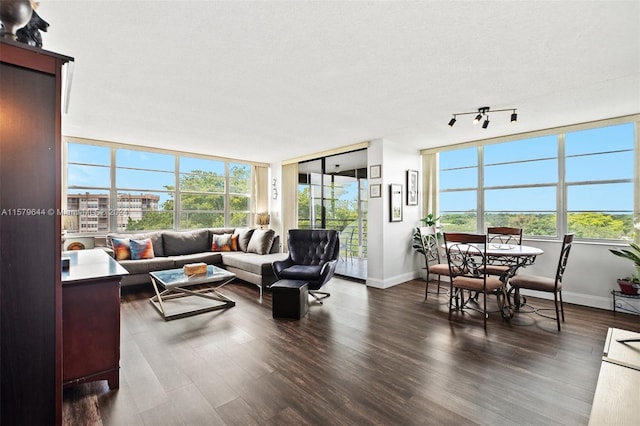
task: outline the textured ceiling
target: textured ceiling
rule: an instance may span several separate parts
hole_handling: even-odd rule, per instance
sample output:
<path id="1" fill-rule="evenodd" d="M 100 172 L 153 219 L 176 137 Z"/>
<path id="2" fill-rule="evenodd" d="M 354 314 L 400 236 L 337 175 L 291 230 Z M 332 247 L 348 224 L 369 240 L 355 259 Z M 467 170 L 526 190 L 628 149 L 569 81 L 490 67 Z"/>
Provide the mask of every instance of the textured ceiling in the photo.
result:
<path id="1" fill-rule="evenodd" d="M 44 48 L 76 58 L 68 115 L 63 117 L 63 131 L 66 135 L 167 148 L 265 162 L 275 162 L 376 138 L 384 138 L 419 149 L 618 116 L 640 112 L 640 2 L 587 1 L 447 2 L 363 2 L 65 1 L 41 0 L 38 12 L 52 26 L 43 34 Z M 460 117 L 453 128 L 446 126 L 452 113 L 470 111 L 486 105 L 494 109 L 518 107 L 519 123 L 509 124 L 509 113 L 495 113 L 487 130 L 471 125 L 472 116 Z"/>

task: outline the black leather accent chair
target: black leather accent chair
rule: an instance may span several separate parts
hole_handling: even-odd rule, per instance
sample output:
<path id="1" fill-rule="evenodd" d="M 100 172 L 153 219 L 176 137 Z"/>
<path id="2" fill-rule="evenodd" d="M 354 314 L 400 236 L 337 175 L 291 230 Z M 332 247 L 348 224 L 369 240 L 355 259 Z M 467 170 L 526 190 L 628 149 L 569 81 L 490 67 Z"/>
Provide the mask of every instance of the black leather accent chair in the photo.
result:
<path id="1" fill-rule="evenodd" d="M 272 267 L 275 275 L 278 280 L 286 279 L 304 281 L 308 283 L 309 294 L 322 304 L 321 299 L 328 297 L 330 293 L 318 291 L 322 286 L 331 279 L 334 274 L 339 256 L 339 231 L 320 229 L 292 229 L 287 232 L 289 255 L 287 259 L 273 262 Z"/>

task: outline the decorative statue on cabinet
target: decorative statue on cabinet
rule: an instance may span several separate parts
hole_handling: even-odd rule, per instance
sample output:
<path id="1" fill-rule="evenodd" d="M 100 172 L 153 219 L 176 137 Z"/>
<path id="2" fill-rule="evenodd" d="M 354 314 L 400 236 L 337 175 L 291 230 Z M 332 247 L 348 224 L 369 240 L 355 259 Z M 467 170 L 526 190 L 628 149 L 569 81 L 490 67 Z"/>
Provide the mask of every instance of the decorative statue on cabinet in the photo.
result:
<path id="1" fill-rule="evenodd" d="M 4 37 L 15 40 L 28 45 L 41 48 L 42 46 L 42 39 L 40 31 L 47 31 L 49 24 L 40 17 L 34 10 L 39 4 L 32 0 L 2 0 L 0 3 L 0 37 Z"/>
<path id="2" fill-rule="evenodd" d="M 33 46 L 41 48 L 42 46 L 42 38 L 40 31 L 46 32 L 49 24 L 40 17 L 34 9 L 31 18 L 27 25 L 17 31 L 17 41 Z"/>

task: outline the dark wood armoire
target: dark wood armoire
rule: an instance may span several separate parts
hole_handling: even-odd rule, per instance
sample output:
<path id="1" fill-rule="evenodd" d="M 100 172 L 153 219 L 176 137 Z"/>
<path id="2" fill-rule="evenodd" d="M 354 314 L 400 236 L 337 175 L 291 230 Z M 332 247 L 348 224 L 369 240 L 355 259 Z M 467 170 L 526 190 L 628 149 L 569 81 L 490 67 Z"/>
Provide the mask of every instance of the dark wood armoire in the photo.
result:
<path id="1" fill-rule="evenodd" d="M 0 39 L 0 354 L 0 423 L 6 425 L 21 424 L 40 425 L 62 423 L 62 379 L 61 230 L 61 114 L 62 67 L 73 58 L 25 45 L 11 40 Z"/>

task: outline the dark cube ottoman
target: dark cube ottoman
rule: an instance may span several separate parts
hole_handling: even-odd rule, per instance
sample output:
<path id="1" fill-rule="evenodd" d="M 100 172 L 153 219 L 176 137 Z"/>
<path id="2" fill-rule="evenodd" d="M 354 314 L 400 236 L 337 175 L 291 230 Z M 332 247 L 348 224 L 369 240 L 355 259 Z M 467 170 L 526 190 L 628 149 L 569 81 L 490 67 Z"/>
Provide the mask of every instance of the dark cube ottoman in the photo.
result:
<path id="1" fill-rule="evenodd" d="M 306 315 L 308 308 L 308 287 L 306 281 L 292 280 L 280 280 L 271 285 L 272 297 L 272 312 L 273 318 L 284 318 L 299 319 Z"/>

